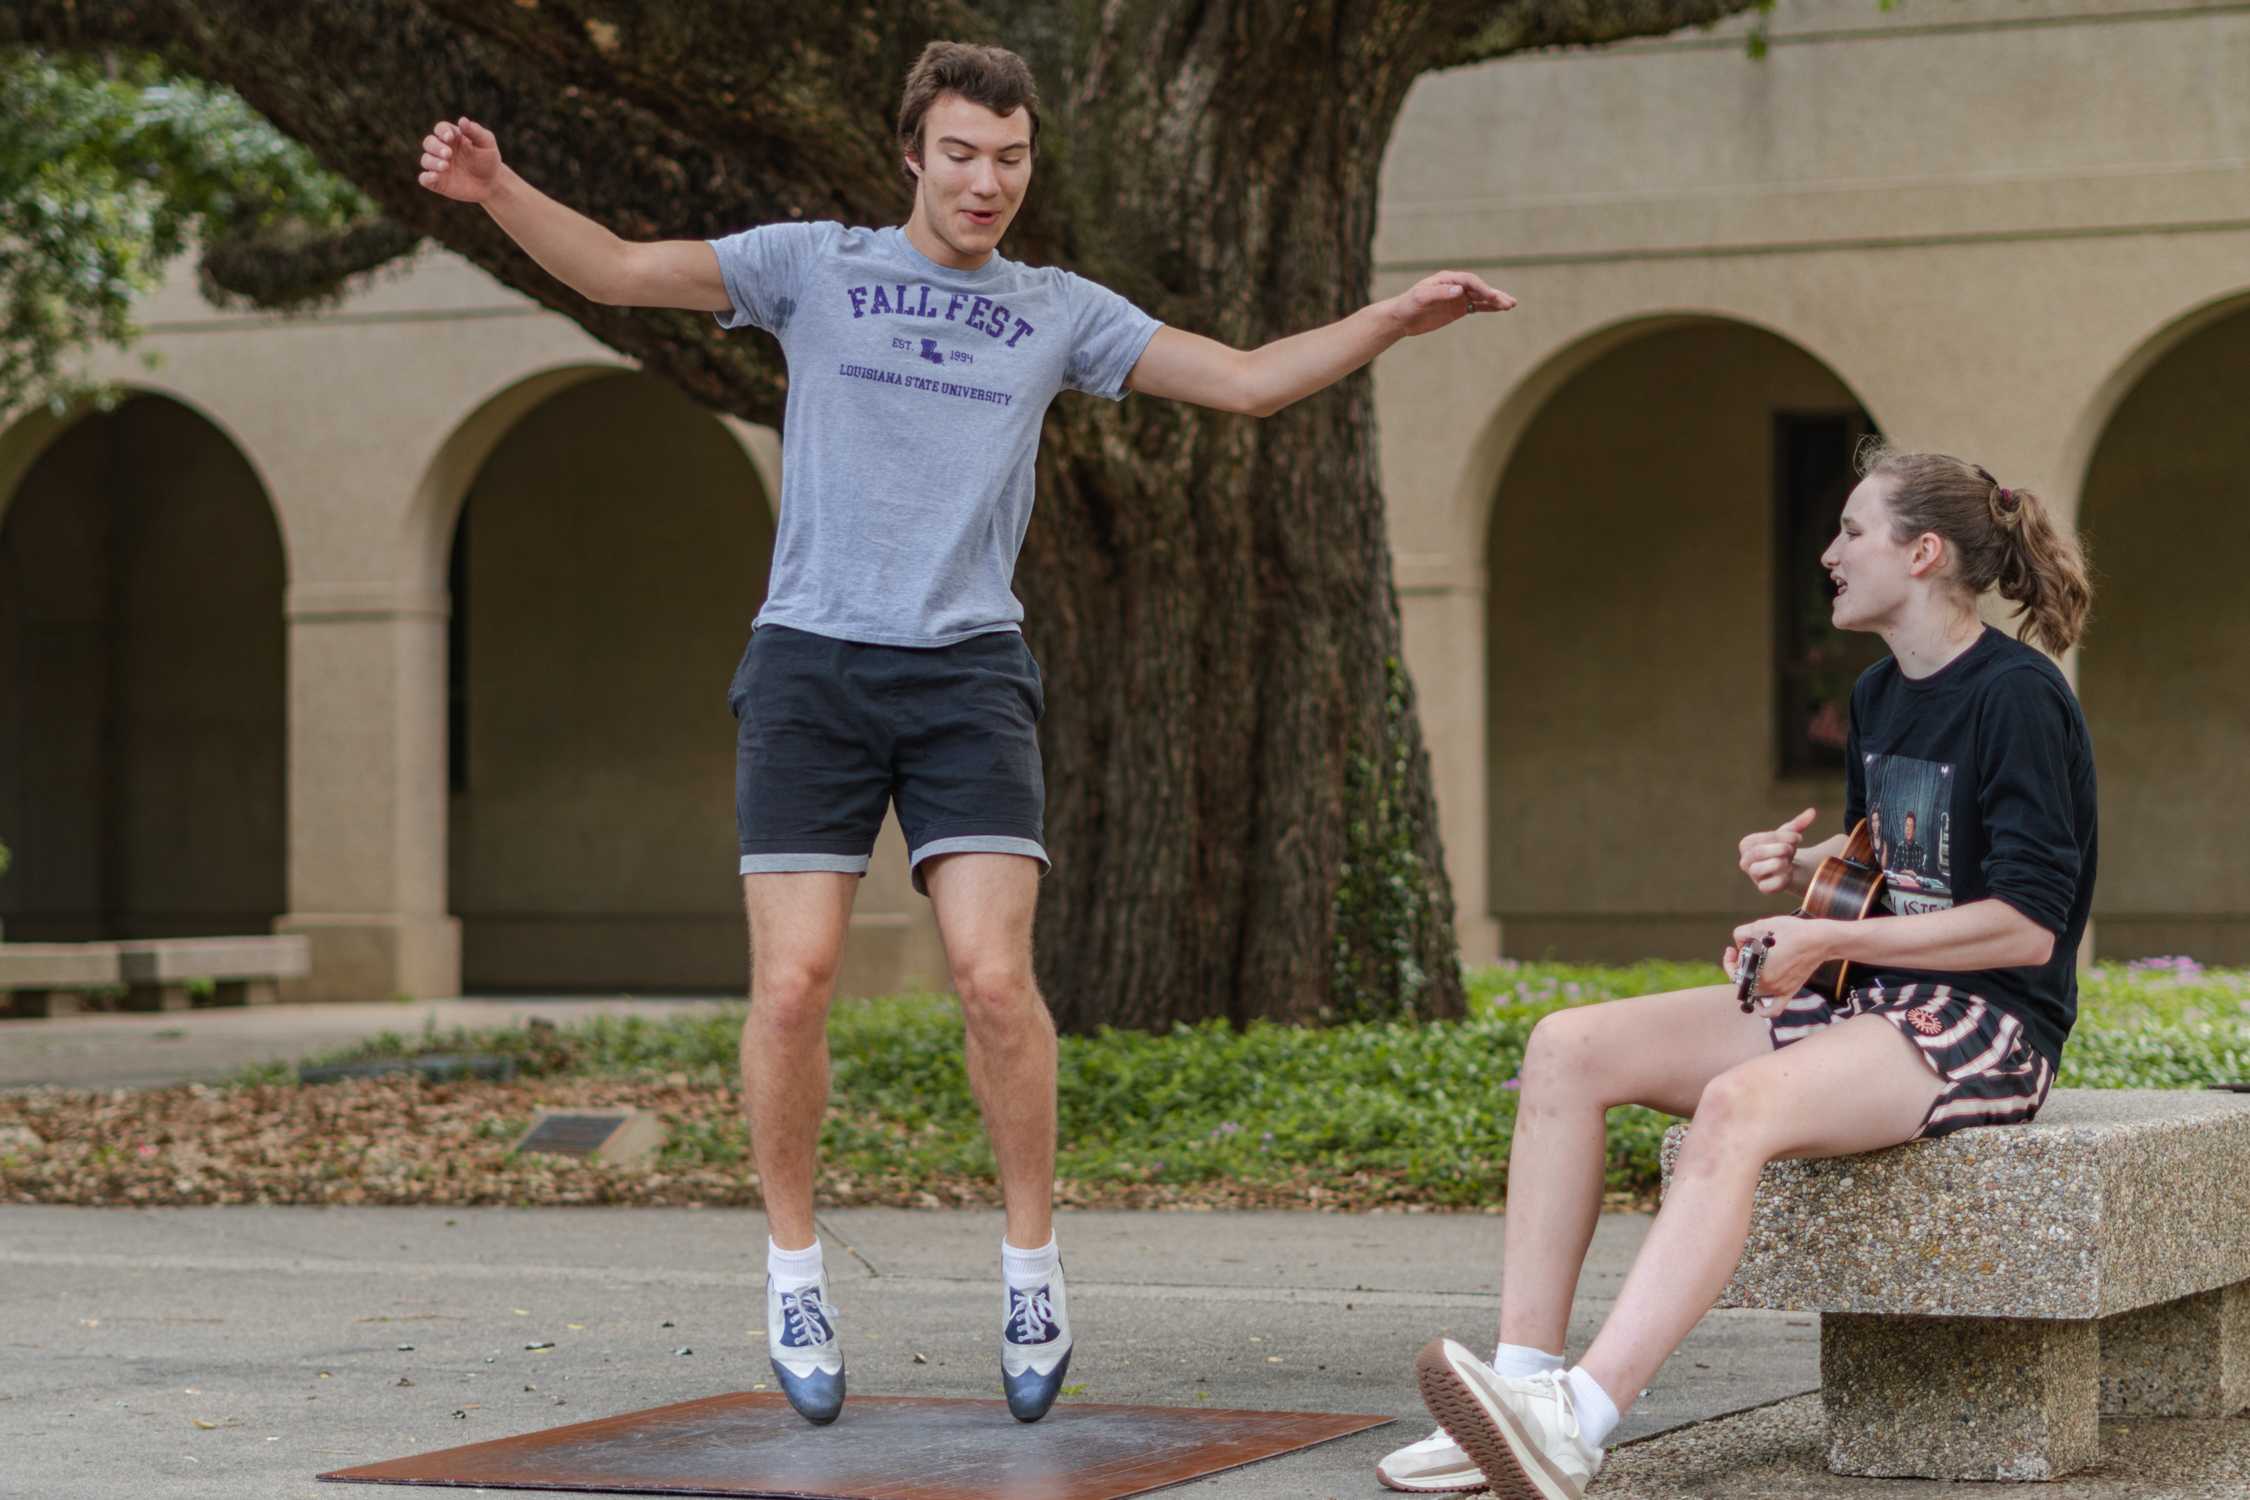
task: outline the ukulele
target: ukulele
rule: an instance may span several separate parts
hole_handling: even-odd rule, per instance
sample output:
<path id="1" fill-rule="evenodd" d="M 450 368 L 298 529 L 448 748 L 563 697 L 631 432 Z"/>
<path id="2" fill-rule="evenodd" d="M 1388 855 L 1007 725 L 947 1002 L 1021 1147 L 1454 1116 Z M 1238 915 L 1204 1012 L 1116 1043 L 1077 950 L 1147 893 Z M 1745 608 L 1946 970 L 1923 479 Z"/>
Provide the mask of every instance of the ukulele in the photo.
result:
<path id="1" fill-rule="evenodd" d="M 1802 905 L 1793 915 L 1803 918 L 1857 920 L 1885 913 L 1880 901 L 1884 885 L 1884 872 L 1876 858 L 1868 821 L 1863 818 L 1854 828 L 1842 853 L 1824 859 L 1816 868 Z M 1736 976 L 1737 1000 L 1745 1014 L 1754 1011 L 1759 974 L 1773 940 L 1768 936 L 1764 941 L 1745 944 L 1739 956 Z M 1849 963 L 1837 958 L 1821 964 L 1807 982 L 1807 988 L 1833 1002 L 1846 993 Z"/>

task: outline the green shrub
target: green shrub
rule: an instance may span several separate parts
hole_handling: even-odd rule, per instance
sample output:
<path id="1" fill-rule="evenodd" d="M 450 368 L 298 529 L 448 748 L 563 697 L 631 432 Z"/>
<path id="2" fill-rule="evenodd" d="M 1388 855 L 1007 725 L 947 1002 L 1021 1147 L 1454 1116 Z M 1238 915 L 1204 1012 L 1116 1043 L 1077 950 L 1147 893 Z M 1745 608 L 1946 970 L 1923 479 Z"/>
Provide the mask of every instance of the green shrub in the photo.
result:
<path id="1" fill-rule="evenodd" d="M 1314 1029 L 1259 1024 L 1237 1031 L 1218 1021 L 1161 1035 L 1112 1031 L 1060 1041 L 1058 1176 L 1088 1183 L 1295 1185 L 1350 1181 L 1354 1201 L 1402 1200 L 1460 1207 L 1493 1203 L 1502 1197 L 1517 1097 L 1512 1088 L 1532 1026 L 1551 1011 L 1616 997 L 1715 982 L 1715 965 L 1654 962 L 1618 967 L 1519 962 L 1472 973 L 1470 1018 L 1456 1023 L 1362 1023 Z M 886 1177 L 990 1178 L 995 1170 L 965 1073 L 959 1012 L 949 998 L 922 996 L 840 1003 L 830 1024 L 834 1099 L 822 1141 L 831 1168 Z M 2066 1052 L 2062 1086 L 2189 1087 L 2250 1078 L 2250 972 L 2101 965 L 2083 983 L 2082 1018 Z M 683 1074 L 693 1084 L 735 1087 L 742 1011 L 657 1021 L 607 1017 L 579 1025 L 381 1036 L 331 1060 L 473 1050 L 513 1055 L 526 1076 Z M 1632 1108 L 1610 1116 L 1608 1185 L 1615 1193 L 1652 1193 L 1665 1115 Z M 667 1160 L 728 1165 L 748 1159 L 739 1121 L 674 1133 Z"/>

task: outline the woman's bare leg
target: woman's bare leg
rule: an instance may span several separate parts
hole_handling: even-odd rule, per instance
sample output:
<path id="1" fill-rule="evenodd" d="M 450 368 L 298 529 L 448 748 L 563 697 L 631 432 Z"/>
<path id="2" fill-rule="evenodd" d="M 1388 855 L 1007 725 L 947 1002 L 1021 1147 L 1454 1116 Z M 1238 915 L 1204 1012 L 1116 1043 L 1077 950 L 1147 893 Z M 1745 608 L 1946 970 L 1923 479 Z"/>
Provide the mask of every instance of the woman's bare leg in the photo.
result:
<path id="1" fill-rule="evenodd" d="M 1612 1107 L 1635 1103 L 1685 1117 L 1713 1078 L 1773 1051 L 1765 1020 L 1740 1012 L 1731 986 L 1722 985 L 1648 996 L 1555 1012 L 1535 1026 L 1524 1060 L 1508 1178 L 1500 1340 L 1553 1353 L 1562 1351 L 1574 1291 L 1600 1212 L 1606 1164 L 1605 1114 Z"/>
<path id="2" fill-rule="evenodd" d="M 1611 1314 L 1581 1363 L 1623 1412 L 1714 1302 L 1739 1263 L 1746 1240 L 1754 1191 L 1765 1163 L 1778 1158 L 1849 1156 L 1902 1143 L 1916 1135 L 1944 1084 L 1910 1041 L 1880 1015 L 1847 1020 L 1790 1046 L 1720 1074 L 1702 1092 L 1663 1207 L 1635 1259 Z"/>

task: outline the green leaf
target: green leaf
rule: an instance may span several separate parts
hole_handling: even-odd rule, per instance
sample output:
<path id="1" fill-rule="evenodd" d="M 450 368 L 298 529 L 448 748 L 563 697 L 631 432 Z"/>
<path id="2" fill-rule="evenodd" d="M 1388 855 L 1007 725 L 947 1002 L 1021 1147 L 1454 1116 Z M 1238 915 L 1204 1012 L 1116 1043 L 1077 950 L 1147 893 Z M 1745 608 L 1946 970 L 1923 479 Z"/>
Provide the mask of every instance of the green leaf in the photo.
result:
<path id="1" fill-rule="evenodd" d="M 194 245 L 245 232 L 293 227 L 309 232 L 335 231 L 372 215 L 372 206 L 354 187 L 329 172 L 231 92 L 168 75 L 144 56 L 57 58 L 15 49 L 0 53 L 0 404 L 0 410 L 36 402 L 57 406 L 98 392 L 83 365 L 97 345 L 128 346 L 137 335 L 132 302 L 159 286 L 170 264 Z"/>

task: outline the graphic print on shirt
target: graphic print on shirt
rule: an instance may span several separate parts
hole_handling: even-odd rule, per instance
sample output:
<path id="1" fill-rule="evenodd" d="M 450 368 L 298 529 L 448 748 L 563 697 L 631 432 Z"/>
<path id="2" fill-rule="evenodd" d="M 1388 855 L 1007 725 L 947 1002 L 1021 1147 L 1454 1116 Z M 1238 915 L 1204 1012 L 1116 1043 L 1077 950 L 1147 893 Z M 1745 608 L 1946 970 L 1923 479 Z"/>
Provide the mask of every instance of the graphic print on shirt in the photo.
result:
<path id="1" fill-rule="evenodd" d="M 927 284 L 870 283 L 843 288 L 853 320 L 900 318 L 929 322 L 938 320 L 978 334 L 1010 351 L 1038 331 L 1035 326 L 990 297 L 960 292 L 947 293 Z M 932 394 L 1005 406 L 1013 405 L 1015 394 L 960 380 L 948 380 L 846 359 L 837 372 L 847 378 L 897 386 Z M 916 331 L 886 333 L 888 349 L 940 367 L 964 367 L 976 363 L 975 353 Z M 876 327 L 895 328 L 896 324 L 880 323 Z"/>
<path id="2" fill-rule="evenodd" d="M 1885 872 L 1884 900 L 1892 914 L 1905 915 L 1948 909 L 1954 904 L 1951 866 L 1950 827 L 1954 766 L 1901 756 L 1869 753 L 1864 758 L 1870 824 L 1877 860 Z"/>

